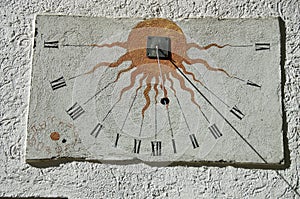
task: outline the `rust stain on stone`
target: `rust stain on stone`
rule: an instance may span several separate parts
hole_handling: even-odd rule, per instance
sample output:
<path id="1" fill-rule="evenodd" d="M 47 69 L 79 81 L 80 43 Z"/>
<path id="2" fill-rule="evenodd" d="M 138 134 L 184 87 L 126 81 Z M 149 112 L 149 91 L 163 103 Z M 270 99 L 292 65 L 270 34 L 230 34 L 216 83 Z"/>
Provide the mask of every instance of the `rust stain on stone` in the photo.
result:
<path id="1" fill-rule="evenodd" d="M 55 141 L 59 140 L 60 138 L 60 134 L 57 132 L 53 132 L 50 134 L 50 138 Z"/>

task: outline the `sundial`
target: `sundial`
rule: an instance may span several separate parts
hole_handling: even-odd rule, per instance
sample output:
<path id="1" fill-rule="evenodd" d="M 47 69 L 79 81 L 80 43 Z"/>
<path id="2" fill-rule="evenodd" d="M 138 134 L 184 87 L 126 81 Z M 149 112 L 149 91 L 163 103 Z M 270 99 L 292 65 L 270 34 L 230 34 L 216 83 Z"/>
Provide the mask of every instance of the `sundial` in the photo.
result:
<path id="1" fill-rule="evenodd" d="M 281 46 L 279 18 L 249 19 L 221 19 L 210 18 L 188 19 L 175 21 L 161 18 L 139 19 L 115 19 L 99 17 L 66 16 L 56 15 L 37 15 L 35 23 L 30 100 L 28 123 L 26 158 L 27 162 L 51 161 L 58 159 L 82 159 L 107 163 L 126 164 L 142 162 L 150 165 L 163 166 L 174 164 L 199 164 L 209 162 L 224 162 L 242 164 L 280 165 L 284 161 L 281 98 Z"/>

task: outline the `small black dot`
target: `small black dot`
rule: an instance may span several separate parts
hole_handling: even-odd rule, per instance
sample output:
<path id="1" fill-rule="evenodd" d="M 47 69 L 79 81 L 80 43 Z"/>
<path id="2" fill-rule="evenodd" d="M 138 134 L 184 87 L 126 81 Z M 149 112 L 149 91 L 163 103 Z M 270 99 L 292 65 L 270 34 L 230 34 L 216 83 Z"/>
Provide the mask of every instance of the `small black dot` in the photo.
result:
<path id="1" fill-rule="evenodd" d="M 161 99 L 161 104 L 165 105 L 169 104 L 170 100 L 166 97 Z"/>
<path id="2" fill-rule="evenodd" d="M 64 139 L 63 138 L 62 143 L 66 143 L 66 141 L 68 140 Z"/>

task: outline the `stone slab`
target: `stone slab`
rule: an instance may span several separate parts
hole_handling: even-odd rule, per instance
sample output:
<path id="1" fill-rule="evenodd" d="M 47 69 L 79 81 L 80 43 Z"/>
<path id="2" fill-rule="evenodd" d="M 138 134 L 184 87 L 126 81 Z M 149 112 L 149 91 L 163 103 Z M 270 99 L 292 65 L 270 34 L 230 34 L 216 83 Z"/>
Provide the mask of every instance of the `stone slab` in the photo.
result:
<path id="1" fill-rule="evenodd" d="M 281 42 L 279 18 L 244 19 L 223 19 L 209 18 L 187 19 L 173 22 L 165 19 L 117 19 L 98 17 L 66 16 L 56 15 L 37 15 L 35 23 L 35 33 L 33 49 L 31 86 L 27 133 L 26 161 L 32 163 L 62 160 L 84 160 L 118 164 L 126 164 L 142 162 L 156 166 L 164 166 L 174 164 L 199 164 L 224 162 L 239 165 L 282 165 L 284 160 L 282 107 L 281 96 Z M 170 37 L 172 58 L 168 60 L 146 57 L 147 36 Z"/>

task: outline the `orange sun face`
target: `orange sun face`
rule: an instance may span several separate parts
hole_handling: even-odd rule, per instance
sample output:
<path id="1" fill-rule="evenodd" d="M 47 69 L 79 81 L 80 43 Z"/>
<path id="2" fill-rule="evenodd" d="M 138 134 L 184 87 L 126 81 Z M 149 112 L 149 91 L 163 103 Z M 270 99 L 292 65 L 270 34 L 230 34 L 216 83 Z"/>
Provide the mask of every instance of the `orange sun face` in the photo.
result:
<path id="1" fill-rule="evenodd" d="M 156 67 L 157 65 L 157 60 L 148 58 L 146 53 L 147 39 L 148 36 L 166 37 L 170 39 L 171 43 L 171 51 L 173 59 L 177 58 L 181 57 L 185 57 L 187 44 L 186 43 L 186 39 L 182 31 L 175 23 L 166 19 L 156 18 L 155 19 L 151 19 L 143 21 L 139 23 L 133 28 L 128 37 L 127 45 L 127 49 L 130 54 L 131 58 L 133 64 L 137 66 L 147 63 L 156 63 Z M 172 66 L 169 60 L 161 60 L 162 65 L 163 64 Z M 175 60 L 181 62 L 184 60 L 183 59 L 179 60 Z M 153 68 L 157 69 L 157 67 Z"/>
<path id="2" fill-rule="evenodd" d="M 203 64 L 208 70 L 224 72 L 227 76 L 231 76 L 226 71 L 220 68 L 211 67 L 204 59 L 192 59 L 187 56 L 187 51 L 191 48 L 196 48 L 200 50 L 205 50 L 211 47 L 215 47 L 222 48 L 229 45 L 220 46 L 215 43 L 202 47 L 195 43 L 187 43 L 185 35 L 179 26 L 170 20 L 159 18 L 155 18 L 142 21 L 135 26 L 130 33 L 126 42 L 115 42 L 111 44 L 91 44 L 91 46 L 100 47 L 120 47 L 126 49 L 126 53 L 120 57 L 117 61 L 112 63 L 104 62 L 99 63 L 86 73 L 87 74 L 93 73 L 98 67 L 117 67 L 126 61 L 130 61 L 131 65 L 127 68 L 119 71 L 114 82 L 117 82 L 122 74 L 125 73 L 130 72 L 130 84 L 121 90 L 119 100 L 120 102 L 123 93 L 133 88 L 136 82 L 139 82 L 139 86 L 136 90 L 136 93 L 143 85 L 147 85 L 143 92 L 143 94 L 146 102 L 141 111 L 142 117 L 150 105 L 150 100 L 149 93 L 152 89 L 155 93 L 155 101 L 156 103 L 159 89 L 163 90 L 165 103 L 166 107 L 168 107 L 169 100 L 167 91 L 164 86 L 165 82 L 168 81 L 171 85 L 171 89 L 176 96 L 176 92 L 173 86 L 173 79 L 177 79 L 179 81 L 181 89 L 190 93 L 191 100 L 200 110 L 200 105 L 194 100 L 194 91 L 186 86 L 183 77 L 179 74 L 173 64 L 174 63 L 185 74 L 191 76 L 193 80 L 203 85 L 203 83 L 198 80 L 193 73 L 187 70 L 183 63 L 190 65 L 197 63 Z M 168 38 L 170 42 L 170 57 L 167 59 L 160 59 L 159 52 L 161 46 L 157 45 L 156 57 L 151 57 L 147 56 L 147 43 L 148 37 L 157 37 Z M 136 78 L 141 75 L 139 79 Z"/>

